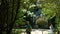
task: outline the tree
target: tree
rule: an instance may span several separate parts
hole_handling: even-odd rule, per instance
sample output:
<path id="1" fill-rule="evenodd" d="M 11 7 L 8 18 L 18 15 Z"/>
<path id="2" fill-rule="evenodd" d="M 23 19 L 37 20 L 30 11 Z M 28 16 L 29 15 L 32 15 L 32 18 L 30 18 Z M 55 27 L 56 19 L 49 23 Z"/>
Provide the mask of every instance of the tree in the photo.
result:
<path id="1" fill-rule="evenodd" d="M 60 27 L 59 23 L 60 24 L 60 18 L 59 17 L 60 17 L 59 13 L 60 14 L 59 10 L 60 11 L 60 4 L 59 4 L 60 2 L 59 0 L 45 0 L 46 3 L 49 3 L 54 5 L 55 4 L 55 8 L 54 11 L 56 11 L 55 13 L 56 13 L 55 16 L 57 17 L 55 19 L 56 26 L 55 27 L 56 27 L 56 29 L 58 29 L 59 32 L 59 27 Z M 58 33 L 58 34 L 60 34 Z M 51 6 L 52 7 L 52 6 Z M 52 9 L 52 8 L 51 9 Z M 51 14 L 51 13 L 50 13 Z"/>
<path id="2" fill-rule="evenodd" d="M 57 9 L 57 5 L 55 3 L 43 2 L 42 7 L 43 14 L 49 19 L 51 19 L 56 15 Z"/>
<path id="3" fill-rule="evenodd" d="M 0 9 L 0 16 L 1 20 L 0 18 L 0 24 L 1 28 L 0 29 L 1 29 L 0 33 L 3 34 L 3 32 L 6 32 L 6 34 L 10 34 L 14 25 L 17 18 L 17 15 L 19 10 L 20 4 L 20 0 L 1 0 L 0 4 L 1 2 Z M 3 11 L 3 9 L 4 9 L 4 10 Z"/>

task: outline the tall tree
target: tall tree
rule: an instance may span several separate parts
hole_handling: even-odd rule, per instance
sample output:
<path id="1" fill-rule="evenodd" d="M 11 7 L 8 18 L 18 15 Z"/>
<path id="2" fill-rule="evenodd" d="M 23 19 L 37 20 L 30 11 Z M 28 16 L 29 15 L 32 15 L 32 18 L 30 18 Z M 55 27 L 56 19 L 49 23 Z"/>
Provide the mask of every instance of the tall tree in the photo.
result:
<path id="1" fill-rule="evenodd" d="M 6 32 L 6 34 L 10 34 L 14 25 L 17 18 L 17 15 L 19 10 L 20 4 L 20 0 L 1 0 L 0 4 L 1 2 L 0 9 L 0 19 L 1 17 L 0 22 L 0 30 L 1 28 L 0 33 L 3 34 L 3 32 Z"/>

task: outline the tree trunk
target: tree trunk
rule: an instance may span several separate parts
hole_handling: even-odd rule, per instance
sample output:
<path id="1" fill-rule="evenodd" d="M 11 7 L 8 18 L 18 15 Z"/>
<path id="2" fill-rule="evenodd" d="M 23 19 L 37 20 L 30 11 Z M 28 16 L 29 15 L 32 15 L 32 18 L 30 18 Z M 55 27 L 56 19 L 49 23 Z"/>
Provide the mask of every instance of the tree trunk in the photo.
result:
<path id="1" fill-rule="evenodd" d="M 10 29 L 7 31 L 7 34 L 11 34 L 11 32 L 17 18 L 17 15 L 19 10 L 19 6 L 20 6 L 20 0 L 18 0 L 18 2 L 17 2 L 17 9 L 16 9 L 16 14 L 15 14 L 14 22 L 13 19 L 12 19 L 11 23 L 9 25 L 8 29 Z M 13 18 L 13 17 L 12 18 Z"/>
<path id="2" fill-rule="evenodd" d="M 6 34 L 11 34 L 11 32 L 17 18 L 18 11 L 20 6 L 20 0 L 17 0 L 17 8 L 16 8 L 16 12 L 14 11 L 14 0 L 1 0 L 1 5 L 0 5 L 0 34 L 3 34 L 3 32 L 6 32 Z M 12 3 L 10 3 L 10 1 L 13 1 L 13 5 L 12 5 L 12 11 L 9 11 L 9 8 L 11 8 L 11 6 L 10 6 Z M 11 15 L 11 21 L 9 21 L 10 18 L 9 15 Z M 14 12 L 15 12 L 16 14 L 14 15 Z M 12 12 L 11 14 L 10 12 Z M 11 10 L 11 9 L 10 9 Z M 13 11 L 14 11 L 14 12 Z M 14 16 L 14 17 L 13 17 Z M 6 31 L 5 30 L 6 30 Z"/>

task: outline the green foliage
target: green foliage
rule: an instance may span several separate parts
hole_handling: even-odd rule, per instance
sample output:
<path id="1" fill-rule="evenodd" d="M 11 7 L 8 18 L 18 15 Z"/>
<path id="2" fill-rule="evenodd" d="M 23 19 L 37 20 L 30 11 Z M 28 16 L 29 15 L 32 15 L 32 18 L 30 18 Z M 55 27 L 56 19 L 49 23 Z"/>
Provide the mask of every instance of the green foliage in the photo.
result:
<path id="1" fill-rule="evenodd" d="M 57 21 L 55 21 L 56 23 L 56 28 L 59 29 L 60 29 L 60 12 L 58 12 L 55 20 Z"/>
<path id="2" fill-rule="evenodd" d="M 56 23 L 56 27 L 57 29 L 60 29 L 60 0 L 45 0 L 44 4 L 43 5 L 46 5 L 42 7 L 45 7 L 45 6 L 49 8 L 44 8 L 44 11 L 46 11 L 44 12 L 46 14 L 48 13 L 48 16 L 50 17 L 50 16 L 53 16 L 53 15 L 56 16 L 55 23 Z M 47 3 L 49 3 L 49 5 Z M 47 12 L 48 10 L 49 12 Z M 45 3 L 46 2 L 46 4 Z M 46 12 L 46 13 L 45 12 Z M 52 13 L 51 13 L 52 12 Z M 49 14 L 50 14 L 50 15 Z M 55 15 L 54 15 L 55 14 Z M 53 17 L 52 17 L 53 18 Z"/>
<path id="3" fill-rule="evenodd" d="M 41 25 L 45 25 L 46 24 L 47 26 L 48 22 L 48 19 L 47 18 L 43 16 L 44 17 L 41 17 L 36 20 L 36 24 Z"/>
<path id="4" fill-rule="evenodd" d="M 59 12 L 60 11 L 60 5 L 58 0 L 44 0 L 44 2 L 42 3 L 42 10 L 44 15 L 49 19 L 52 19 L 54 16 L 59 16 L 56 19 L 57 26 L 60 26 L 58 25 L 60 23 L 60 15 L 59 15 L 60 13 L 56 15 L 57 11 Z M 37 0 L 21 0 L 20 2 L 22 3 L 20 3 L 20 9 L 19 9 L 19 13 L 18 14 L 17 20 L 16 23 L 19 23 L 19 24 L 25 24 L 25 20 L 23 19 L 24 18 L 24 15 L 26 13 L 26 11 L 28 12 L 28 11 L 33 11 L 34 8 L 33 8 L 34 6 L 31 5 L 34 5 L 34 3 L 36 3 Z M 26 11 L 24 12 L 22 10 L 26 9 Z M 57 9 L 57 7 L 59 8 Z M 31 6 L 32 6 L 32 7 Z"/>
<path id="5" fill-rule="evenodd" d="M 25 20 L 24 17 L 25 19 L 24 15 L 27 11 L 28 14 L 32 13 L 28 11 L 32 11 L 30 10 L 31 4 L 32 6 L 35 1 L 36 3 L 36 0 L 21 0 L 20 3 L 21 1 L 20 6 L 18 16 L 16 22 L 17 23 L 22 25 L 25 24 Z M 32 9 L 32 8 L 31 7 L 31 9 Z"/>
<path id="6" fill-rule="evenodd" d="M 56 3 L 46 3 L 42 4 L 43 6 L 42 5 L 43 9 L 42 7 L 43 14 L 47 16 L 48 19 L 51 19 L 56 15 L 57 7 L 55 4 Z"/>
<path id="7" fill-rule="evenodd" d="M 60 29 L 60 18 L 56 18 L 56 22 L 55 20 L 56 24 L 57 29 Z"/>

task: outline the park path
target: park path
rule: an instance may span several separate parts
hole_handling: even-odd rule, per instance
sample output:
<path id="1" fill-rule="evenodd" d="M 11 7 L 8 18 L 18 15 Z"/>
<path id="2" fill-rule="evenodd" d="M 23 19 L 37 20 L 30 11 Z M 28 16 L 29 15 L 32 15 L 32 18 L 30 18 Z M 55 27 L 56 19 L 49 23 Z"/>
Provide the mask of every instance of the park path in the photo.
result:
<path id="1" fill-rule="evenodd" d="M 31 34 L 49 34 L 50 32 L 50 30 L 48 29 L 32 29 Z M 26 32 L 22 32 L 21 34 L 26 34 Z"/>

